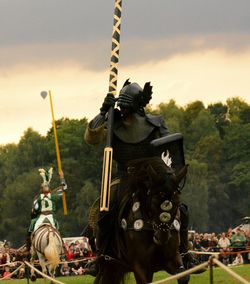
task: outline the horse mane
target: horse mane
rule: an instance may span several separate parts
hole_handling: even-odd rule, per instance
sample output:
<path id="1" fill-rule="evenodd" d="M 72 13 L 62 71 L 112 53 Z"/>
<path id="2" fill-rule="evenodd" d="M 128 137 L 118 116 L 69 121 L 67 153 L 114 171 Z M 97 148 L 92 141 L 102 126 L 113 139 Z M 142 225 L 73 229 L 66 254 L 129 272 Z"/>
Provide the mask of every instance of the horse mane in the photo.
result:
<path id="1" fill-rule="evenodd" d="M 128 163 L 128 171 L 129 175 L 127 180 L 129 188 L 136 187 L 136 188 L 147 187 L 155 186 L 159 186 L 169 181 L 174 177 L 174 170 L 167 166 L 163 160 L 159 157 L 152 157 L 148 158 L 137 159 L 133 160 Z"/>

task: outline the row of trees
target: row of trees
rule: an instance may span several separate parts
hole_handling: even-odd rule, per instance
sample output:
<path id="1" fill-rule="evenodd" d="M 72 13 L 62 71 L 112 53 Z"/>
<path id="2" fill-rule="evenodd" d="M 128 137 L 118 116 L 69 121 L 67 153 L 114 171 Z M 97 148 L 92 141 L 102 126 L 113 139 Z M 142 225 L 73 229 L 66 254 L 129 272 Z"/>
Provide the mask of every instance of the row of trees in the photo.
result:
<path id="1" fill-rule="evenodd" d="M 250 191 L 250 169 L 250 106 L 239 98 L 231 98 L 224 104 L 220 103 L 212 104 L 207 107 L 200 101 L 193 102 L 184 107 L 177 106 L 174 100 L 161 104 L 155 109 L 147 109 L 153 113 L 163 115 L 170 132 L 183 132 L 185 149 L 186 161 L 190 165 L 188 175 L 187 182 L 182 194 L 183 201 L 190 206 L 190 226 L 194 229 L 201 231 L 221 231 L 238 222 L 244 216 L 249 215 Z M 23 242 L 30 220 L 30 211 L 33 198 L 39 191 L 41 179 L 38 173 L 38 168 L 54 166 L 55 172 L 51 185 L 56 187 L 60 179 L 56 173 L 56 159 L 54 143 L 54 136 L 52 127 L 45 136 L 30 128 L 25 131 L 18 144 L 9 144 L 0 146 L 0 238 L 9 240 L 15 245 L 19 245 Z M 87 223 L 88 209 L 92 204 L 99 194 L 103 150 L 103 146 L 90 146 L 85 143 L 83 137 L 88 122 L 86 118 L 80 120 L 63 118 L 56 122 L 64 173 L 68 185 L 67 198 L 69 212 L 68 216 L 63 216 L 62 206 L 58 203 L 58 219 L 61 226 L 61 231 L 64 236 L 79 235 L 82 230 Z"/>

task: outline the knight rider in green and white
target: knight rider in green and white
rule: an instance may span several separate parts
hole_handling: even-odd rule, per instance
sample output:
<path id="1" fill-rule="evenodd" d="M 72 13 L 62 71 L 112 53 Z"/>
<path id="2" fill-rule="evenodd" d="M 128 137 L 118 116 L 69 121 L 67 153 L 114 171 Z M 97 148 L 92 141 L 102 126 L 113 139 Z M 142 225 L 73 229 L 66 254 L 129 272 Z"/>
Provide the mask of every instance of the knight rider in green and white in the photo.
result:
<path id="1" fill-rule="evenodd" d="M 67 184 L 63 181 L 58 188 L 51 190 L 50 187 L 50 182 L 52 178 L 53 168 L 48 169 L 50 170 L 38 169 L 40 174 L 43 179 L 43 183 L 41 185 L 41 192 L 34 200 L 32 208 L 31 215 L 32 220 L 27 233 L 26 244 L 25 250 L 21 254 L 28 254 L 30 250 L 31 244 L 31 234 L 43 224 L 46 223 L 50 223 L 54 228 L 59 229 L 59 225 L 57 221 L 55 216 L 56 210 L 56 201 L 60 198 L 62 194 L 67 188 Z"/>

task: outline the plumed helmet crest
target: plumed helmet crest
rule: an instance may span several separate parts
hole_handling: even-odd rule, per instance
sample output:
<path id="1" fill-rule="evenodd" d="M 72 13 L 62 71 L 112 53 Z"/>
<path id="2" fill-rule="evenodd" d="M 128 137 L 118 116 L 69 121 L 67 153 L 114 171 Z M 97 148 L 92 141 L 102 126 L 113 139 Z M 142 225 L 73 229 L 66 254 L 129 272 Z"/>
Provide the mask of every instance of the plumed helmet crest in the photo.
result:
<path id="1" fill-rule="evenodd" d="M 131 108 L 136 112 L 142 115 L 144 115 L 144 107 L 148 104 L 152 97 L 152 87 L 149 82 L 145 83 L 143 90 L 137 83 L 132 83 L 127 79 L 124 84 L 120 92 L 119 97 L 117 103 L 118 106 L 126 108 Z"/>
<path id="2" fill-rule="evenodd" d="M 42 177 L 43 181 L 42 185 L 44 186 L 47 185 L 48 187 L 52 178 L 53 173 L 53 169 L 52 167 L 48 170 L 41 168 L 38 170 L 41 177 Z"/>
<path id="3" fill-rule="evenodd" d="M 149 102 L 152 98 L 152 85 L 151 87 L 150 82 L 146 82 L 144 86 L 142 93 L 141 91 L 138 97 L 139 103 L 142 107 L 145 107 Z"/>

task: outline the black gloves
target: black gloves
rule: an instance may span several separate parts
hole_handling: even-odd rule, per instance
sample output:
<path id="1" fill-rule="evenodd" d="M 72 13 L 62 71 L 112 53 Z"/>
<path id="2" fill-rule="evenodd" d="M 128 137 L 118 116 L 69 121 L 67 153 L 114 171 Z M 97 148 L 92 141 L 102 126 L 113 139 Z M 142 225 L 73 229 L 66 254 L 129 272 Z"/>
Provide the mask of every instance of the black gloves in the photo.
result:
<path id="1" fill-rule="evenodd" d="M 116 102 L 116 99 L 112 94 L 108 93 L 104 100 L 104 101 L 101 108 L 100 107 L 100 111 L 101 115 L 105 116 L 105 115 L 108 111 L 110 107 L 114 107 Z"/>

